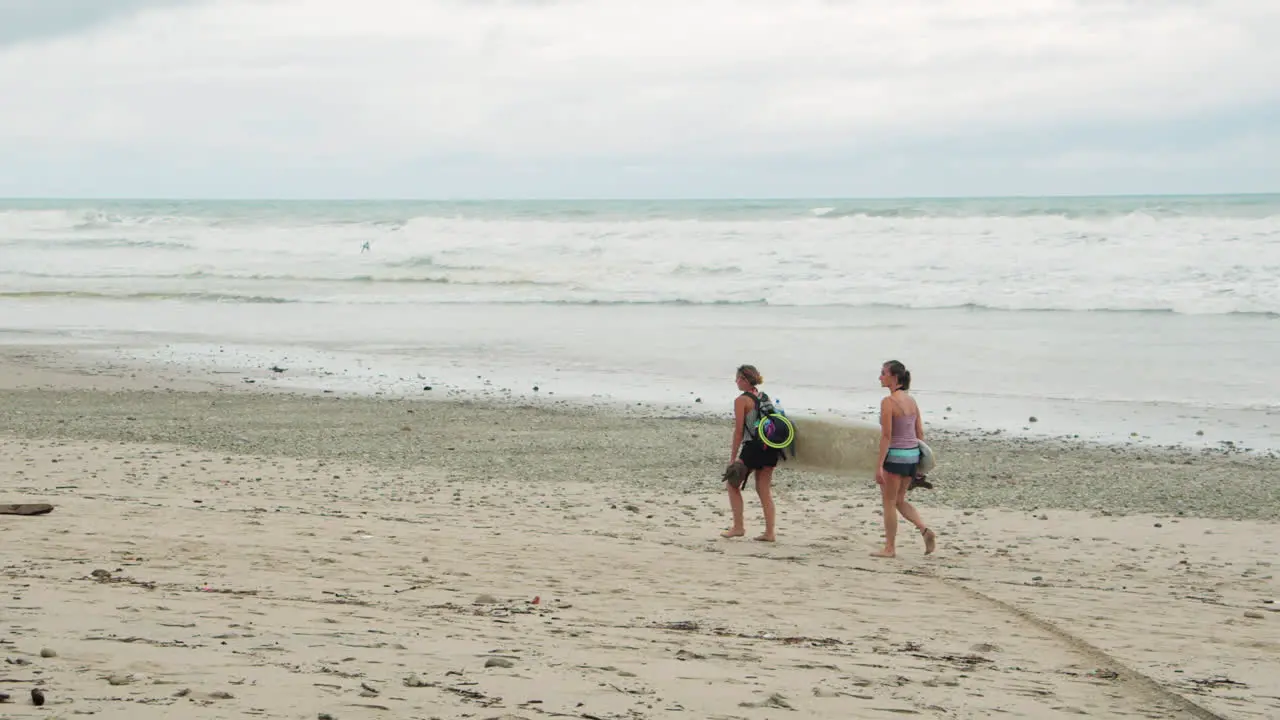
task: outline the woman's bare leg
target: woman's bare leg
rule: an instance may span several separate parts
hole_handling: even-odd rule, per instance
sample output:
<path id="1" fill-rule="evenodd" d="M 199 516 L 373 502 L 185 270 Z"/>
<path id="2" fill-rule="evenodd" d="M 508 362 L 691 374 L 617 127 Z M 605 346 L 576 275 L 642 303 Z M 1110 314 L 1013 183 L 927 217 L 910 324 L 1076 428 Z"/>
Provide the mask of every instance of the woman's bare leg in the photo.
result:
<path id="1" fill-rule="evenodd" d="M 912 478 L 899 476 L 900 480 L 897 504 L 897 510 L 922 533 L 926 548 L 926 554 L 932 554 L 936 547 L 936 535 L 928 528 L 915 508 L 906 500 Z"/>
<path id="2" fill-rule="evenodd" d="M 896 537 L 898 521 L 898 511 L 897 506 L 900 487 L 904 479 L 900 476 L 886 472 L 883 475 L 883 483 L 880 487 L 882 492 L 883 519 L 885 530 L 885 544 L 882 550 L 871 554 L 875 557 L 883 557 L 890 558 L 896 556 Z"/>
<path id="3" fill-rule="evenodd" d="M 761 541 L 772 542 L 776 540 L 775 523 L 775 506 L 771 492 L 771 481 L 774 468 L 767 467 L 755 470 L 756 480 L 756 488 L 761 504 L 765 521 L 765 532 L 755 539 Z"/>
<path id="4" fill-rule="evenodd" d="M 918 512 L 907 500 L 907 496 L 911 480 L 911 477 L 898 476 L 900 479 L 896 507 L 903 517 L 913 524 L 917 529 L 923 531 L 926 527 Z"/>
<path id="5" fill-rule="evenodd" d="M 744 516 L 744 502 L 741 491 L 737 486 L 731 483 L 726 483 L 732 515 L 732 524 L 731 528 L 722 532 L 721 536 L 726 538 L 733 537 L 739 537 L 745 535 Z"/>

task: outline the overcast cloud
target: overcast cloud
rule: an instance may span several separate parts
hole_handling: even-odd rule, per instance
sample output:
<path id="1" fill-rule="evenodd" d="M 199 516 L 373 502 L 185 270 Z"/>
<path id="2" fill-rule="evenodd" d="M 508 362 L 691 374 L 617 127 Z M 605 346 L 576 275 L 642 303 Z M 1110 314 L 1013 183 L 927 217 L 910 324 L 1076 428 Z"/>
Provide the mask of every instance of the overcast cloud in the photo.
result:
<path id="1" fill-rule="evenodd" d="M 371 197 L 840 196 L 1280 191 L 1280 3 L 1263 0 L 646 0 L 162 0 L 140 1 L 0 0 L 0 196 Z"/>

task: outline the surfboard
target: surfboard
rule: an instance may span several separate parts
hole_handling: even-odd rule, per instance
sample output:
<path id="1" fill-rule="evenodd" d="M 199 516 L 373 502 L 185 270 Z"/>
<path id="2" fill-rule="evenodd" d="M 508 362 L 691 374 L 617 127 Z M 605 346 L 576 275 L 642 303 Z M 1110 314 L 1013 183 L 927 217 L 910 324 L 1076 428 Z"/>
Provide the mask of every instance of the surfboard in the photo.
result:
<path id="1" fill-rule="evenodd" d="M 800 416 L 788 416 L 796 428 L 795 456 L 787 458 L 785 466 L 814 471 L 869 479 L 874 477 L 878 459 L 881 429 L 878 424 L 830 416 Z M 930 449 L 927 456 L 936 464 L 936 453 Z"/>
<path id="2" fill-rule="evenodd" d="M 800 416 L 789 416 L 796 429 L 795 456 L 786 458 L 785 467 L 867 478 L 873 478 L 879 453 L 880 425 L 830 416 Z"/>

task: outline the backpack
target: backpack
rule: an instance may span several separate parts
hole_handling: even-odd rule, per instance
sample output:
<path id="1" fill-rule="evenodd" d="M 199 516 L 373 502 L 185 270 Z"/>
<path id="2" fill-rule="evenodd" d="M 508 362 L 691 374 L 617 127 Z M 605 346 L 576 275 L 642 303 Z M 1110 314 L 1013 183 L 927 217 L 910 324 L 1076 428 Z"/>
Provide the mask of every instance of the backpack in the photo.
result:
<path id="1" fill-rule="evenodd" d="M 748 413 L 746 428 L 748 437 L 761 442 L 767 447 L 781 451 L 784 459 L 788 453 L 794 458 L 795 452 L 794 445 L 796 437 L 795 427 L 788 418 L 781 406 L 770 398 L 767 393 L 752 394 L 744 393 L 753 399 L 754 405 L 754 414 Z"/>

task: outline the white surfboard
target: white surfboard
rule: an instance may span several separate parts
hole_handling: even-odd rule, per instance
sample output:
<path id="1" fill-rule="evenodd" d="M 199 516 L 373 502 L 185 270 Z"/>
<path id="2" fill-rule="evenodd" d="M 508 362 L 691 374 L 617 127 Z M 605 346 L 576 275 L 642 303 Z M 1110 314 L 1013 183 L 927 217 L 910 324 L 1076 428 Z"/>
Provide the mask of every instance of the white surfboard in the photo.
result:
<path id="1" fill-rule="evenodd" d="M 788 416 L 796 428 L 795 457 L 788 457 L 783 466 L 834 474 L 870 478 L 874 477 L 878 459 L 881 430 L 879 424 L 831 416 L 801 416 Z M 923 471 L 930 472 L 937 459 L 931 448 L 921 447 L 926 454 Z"/>
<path id="2" fill-rule="evenodd" d="M 829 473 L 867 478 L 873 477 L 879 453 L 880 425 L 830 416 L 789 416 L 796 429 L 795 457 L 788 456 L 784 466 Z"/>

